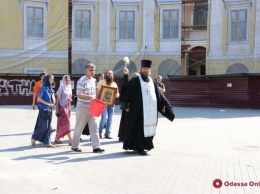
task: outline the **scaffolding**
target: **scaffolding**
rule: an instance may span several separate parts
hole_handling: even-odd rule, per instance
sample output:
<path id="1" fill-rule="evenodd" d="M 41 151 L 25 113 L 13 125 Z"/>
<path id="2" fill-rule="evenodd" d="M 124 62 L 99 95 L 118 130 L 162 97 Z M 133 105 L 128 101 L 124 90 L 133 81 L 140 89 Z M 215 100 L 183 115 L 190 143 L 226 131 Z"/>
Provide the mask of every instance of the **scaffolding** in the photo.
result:
<path id="1" fill-rule="evenodd" d="M 196 15 L 194 14 L 199 13 L 208 14 L 207 9 L 208 11 L 208 0 L 182 0 L 183 14 L 182 33 L 182 38 L 181 53 L 181 57 L 186 60 L 185 64 L 185 68 L 187 75 L 188 73 L 186 68 L 189 68 L 194 65 L 201 64 L 205 65 L 205 59 L 197 60 L 193 59 L 195 58 L 190 58 L 190 55 L 194 56 L 199 55 L 197 56 L 202 56 L 200 55 L 206 51 L 204 50 L 197 49 L 191 50 L 190 49 L 191 45 L 190 44 L 186 44 L 186 42 L 191 41 L 189 38 L 187 41 L 187 36 L 191 34 L 193 30 L 199 30 L 204 29 L 202 30 L 207 30 L 207 21 L 204 23 L 195 24 L 188 20 L 188 16 L 190 18 L 193 16 L 190 14 Z M 196 11 L 194 3 L 206 3 L 206 6 L 203 7 L 197 10 Z M 187 10 L 193 5 L 194 7 L 193 12 L 190 11 L 187 15 Z M 195 62 L 191 64 L 186 64 L 189 59 L 189 61 L 193 60 Z M 197 40 L 192 40 L 194 41 L 196 41 Z"/>

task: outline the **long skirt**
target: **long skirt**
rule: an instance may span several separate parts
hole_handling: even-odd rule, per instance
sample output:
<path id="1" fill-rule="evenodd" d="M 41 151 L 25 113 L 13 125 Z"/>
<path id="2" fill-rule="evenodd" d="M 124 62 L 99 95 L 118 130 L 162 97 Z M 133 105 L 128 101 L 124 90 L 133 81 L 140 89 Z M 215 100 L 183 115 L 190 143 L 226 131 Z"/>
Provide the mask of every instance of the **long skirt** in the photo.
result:
<path id="1" fill-rule="evenodd" d="M 57 140 L 64 137 L 66 135 L 71 132 L 70 118 L 71 114 L 71 106 L 72 105 L 68 104 L 64 106 L 59 106 L 59 116 L 57 121 L 57 125 L 56 138 Z"/>
<path id="2" fill-rule="evenodd" d="M 32 137 L 34 139 L 45 144 L 46 145 L 50 143 L 51 128 L 52 114 L 52 110 L 49 116 L 49 118 L 45 118 L 43 115 L 44 110 L 40 109 L 39 110 L 39 114 L 37 119 L 37 123 L 33 134 Z"/>

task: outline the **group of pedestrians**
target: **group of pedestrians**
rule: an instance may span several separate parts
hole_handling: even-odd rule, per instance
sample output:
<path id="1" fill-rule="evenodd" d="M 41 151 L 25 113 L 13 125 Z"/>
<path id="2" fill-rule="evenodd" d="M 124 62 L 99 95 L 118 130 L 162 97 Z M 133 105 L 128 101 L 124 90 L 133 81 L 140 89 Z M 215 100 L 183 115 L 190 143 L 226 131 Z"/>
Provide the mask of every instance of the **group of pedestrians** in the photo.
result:
<path id="1" fill-rule="evenodd" d="M 175 117 L 170 104 L 163 94 L 165 91 L 165 85 L 154 82 L 150 76 L 152 61 L 148 60 L 142 60 L 140 73 L 135 73 L 130 76 L 126 65 L 123 70 L 124 76 L 124 80 L 120 92 L 117 85 L 114 81 L 113 71 L 109 70 L 104 74 L 100 73 L 98 76 L 98 83 L 94 77 L 96 68 L 92 62 L 86 65 L 85 75 L 78 80 L 76 88 L 77 103 L 76 108 L 76 122 L 72 139 L 70 123 L 71 109 L 72 93 L 69 75 L 64 75 L 61 81 L 57 92 L 56 101 L 51 86 L 54 81 L 54 75 L 45 75 L 43 79 L 43 84 L 39 92 L 34 95 L 33 109 L 36 103 L 35 100 L 38 100 L 39 115 L 37 119 L 35 129 L 31 141 L 32 145 L 35 146 L 36 141 L 42 142 L 47 147 L 56 147 L 50 143 L 52 109 L 56 103 L 56 109 L 55 114 L 58 118 L 57 123 L 57 130 L 55 140 L 55 144 L 60 144 L 64 142 L 60 139 L 67 135 L 72 150 L 76 152 L 83 152 L 79 147 L 81 134 L 86 126 L 88 126 L 92 147 L 94 153 L 104 152 L 100 145 L 100 140 L 103 136 L 103 129 L 105 128 L 104 138 L 112 139 L 111 132 L 111 127 L 113 119 L 114 109 L 114 104 L 108 104 L 101 114 L 101 118 L 99 124 L 97 117 L 92 115 L 89 111 L 93 100 L 100 97 L 103 87 L 110 87 L 114 88 L 116 92 L 112 96 L 113 99 L 119 98 L 121 103 L 120 108 L 122 112 L 118 134 L 119 140 L 123 142 L 123 149 L 136 151 L 141 155 L 147 155 L 147 152 L 153 148 L 153 138 L 156 133 L 156 128 L 158 116 L 158 111 L 172 122 Z M 161 79 L 158 75 L 157 79 Z"/>

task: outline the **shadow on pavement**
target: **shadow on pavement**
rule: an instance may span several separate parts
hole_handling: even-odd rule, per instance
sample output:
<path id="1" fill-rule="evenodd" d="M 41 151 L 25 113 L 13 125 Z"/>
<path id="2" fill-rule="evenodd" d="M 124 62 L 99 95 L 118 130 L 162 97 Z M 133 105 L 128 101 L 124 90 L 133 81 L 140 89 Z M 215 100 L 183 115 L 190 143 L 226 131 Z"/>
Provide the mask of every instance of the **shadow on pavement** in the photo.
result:
<path id="1" fill-rule="evenodd" d="M 26 135 L 30 135 L 33 133 L 29 132 L 31 133 L 27 133 L 13 134 L 6 134 L 0 135 L 0 137 L 11 136 L 21 136 Z"/>
<path id="2" fill-rule="evenodd" d="M 117 140 L 113 141 L 109 141 L 103 142 L 102 139 L 100 143 L 102 147 L 102 145 L 116 144 L 121 144 L 119 143 L 123 144 L 124 143 Z M 92 145 L 91 142 L 85 142 L 87 143 L 81 142 L 85 144 L 81 144 L 81 146 L 91 146 Z"/>
<path id="3" fill-rule="evenodd" d="M 104 160 L 121 158 L 134 157 L 139 156 L 141 156 L 136 153 L 138 152 L 130 151 L 126 151 L 115 153 L 106 154 L 104 153 L 97 153 L 94 157 L 92 154 L 94 153 L 90 152 L 79 152 L 79 153 L 71 151 L 67 150 L 69 151 L 44 154 L 32 155 L 24 156 L 12 159 L 12 160 L 16 160 L 18 161 L 23 160 L 34 159 L 38 159 L 47 160 L 48 162 L 56 164 L 69 163 L 84 162 L 92 160 Z M 86 155 L 86 157 L 82 158 L 76 158 L 70 159 L 70 157 L 68 157 L 72 154 L 77 154 L 81 156 L 84 155 Z M 91 154 L 89 157 L 88 154 Z M 59 161 L 61 162 L 56 162 Z"/>
<path id="4" fill-rule="evenodd" d="M 6 149 L 2 149 L 1 148 L 0 153 L 3 152 L 13 152 L 24 151 L 29 149 L 33 149 L 34 148 L 30 145 L 26 146 L 23 146 L 11 148 Z"/>

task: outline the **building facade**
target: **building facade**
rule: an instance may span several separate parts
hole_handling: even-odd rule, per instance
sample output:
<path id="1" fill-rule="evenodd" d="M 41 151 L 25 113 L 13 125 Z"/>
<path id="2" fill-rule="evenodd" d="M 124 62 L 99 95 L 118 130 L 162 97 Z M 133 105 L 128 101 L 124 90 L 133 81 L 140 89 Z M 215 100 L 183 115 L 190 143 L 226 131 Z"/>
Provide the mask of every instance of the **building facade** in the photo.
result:
<path id="1" fill-rule="evenodd" d="M 0 73 L 37 73 L 42 70 L 54 74 L 83 74 L 86 63 L 93 62 L 97 67 L 97 73 L 112 69 L 117 76 L 121 76 L 124 65 L 123 57 L 128 56 L 130 60 L 129 68 L 131 73 L 140 70 L 140 62 L 143 58 L 153 60 L 152 71 L 153 78 L 159 74 L 166 78 L 170 75 L 207 75 L 241 73 L 260 73 L 260 34 L 256 33 L 260 30 L 260 2 L 256 0 L 120 0 L 71 0 L 72 10 L 71 40 L 68 40 L 68 11 L 69 5 L 67 0 L 2 0 L 0 8 L 1 15 L 0 20 L 1 29 L 0 40 Z M 68 49 L 70 43 L 72 50 L 71 57 L 71 69 L 68 65 Z"/>
<path id="2" fill-rule="evenodd" d="M 206 61 L 207 61 L 206 69 L 207 74 L 219 74 L 242 73 L 260 73 L 260 34 L 258 33 L 260 29 L 260 2 L 256 0 L 230 0 L 216 1 L 211 1 L 209 7 L 211 11 L 209 18 L 210 24 L 208 34 L 207 48 L 208 48 Z"/>
<path id="3" fill-rule="evenodd" d="M 68 59 L 67 54 L 67 47 L 68 43 L 67 36 L 67 20 L 68 15 L 67 8 L 67 0 L 61 0 L 57 1 L 45 0 L 2 0 L 0 3 L 0 27 L 1 31 L 0 36 L 0 73 L 13 73 L 38 74 L 43 71 L 47 71 L 54 74 L 67 73 L 67 63 Z"/>

